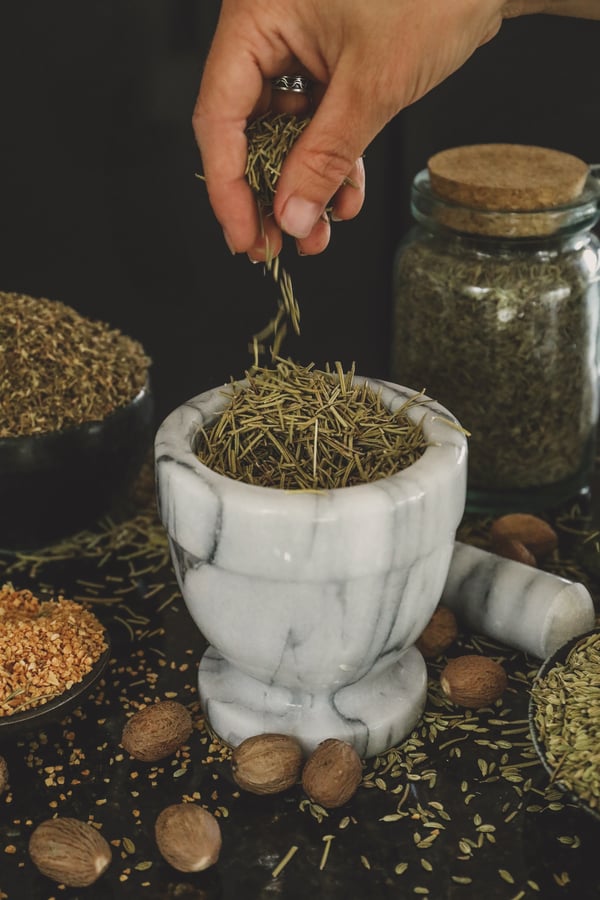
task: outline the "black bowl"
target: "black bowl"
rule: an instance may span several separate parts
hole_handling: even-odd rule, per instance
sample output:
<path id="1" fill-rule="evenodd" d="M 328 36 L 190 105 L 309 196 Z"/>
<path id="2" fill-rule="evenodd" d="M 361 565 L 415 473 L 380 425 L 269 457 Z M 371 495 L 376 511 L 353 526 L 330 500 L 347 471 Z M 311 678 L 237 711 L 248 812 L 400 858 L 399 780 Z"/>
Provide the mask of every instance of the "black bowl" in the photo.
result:
<path id="1" fill-rule="evenodd" d="M 536 703 L 532 692 L 529 703 L 528 713 L 530 732 L 535 749 L 545 769 L 554 785 L 563 792 L 567 801 L 584 810 L 600 822 L 600 809 L 592 806 L 582 797 L 561 781 L 559 776 L 555 778 L 554 767 L 549 763 L 544 743 L 535 723 Z M 593 635 L 600 635 L 600 628 L 594 628 L 589 631 L 574 637 L 559 648 L 543 662 L 534 680 L 533 687 L 542 679 L 558 664 L 565 663 L 570 651 L 582 641 Z"/>
<path id="2" fill-rule="evenodd" d="M 148 382 L 132 401 L 99 421 L 85 423 L 58 431 L 0 439 L 0 547 L 7 549 L 31 549 L 51 542 L 89 526 L 108 511 L 136 477 L 151 448 L 154 430 L 154 400 L 151 388 Z"/>
<path id="3" fill-rule="evenodd" d="M 0 717 L 0 748 L 4 740 L 13 739 L 29 732 L 36 731 L 43 726 L 63 718 L 71 711 L 83 705 L 104 672 L 111 656 L 111 646 L 108 634 L 104 633 L 104 640 L 107 646 L 90 671 L 82 680 L 55 698 L 42 705 L 35 707 L 7 716 Z"/>

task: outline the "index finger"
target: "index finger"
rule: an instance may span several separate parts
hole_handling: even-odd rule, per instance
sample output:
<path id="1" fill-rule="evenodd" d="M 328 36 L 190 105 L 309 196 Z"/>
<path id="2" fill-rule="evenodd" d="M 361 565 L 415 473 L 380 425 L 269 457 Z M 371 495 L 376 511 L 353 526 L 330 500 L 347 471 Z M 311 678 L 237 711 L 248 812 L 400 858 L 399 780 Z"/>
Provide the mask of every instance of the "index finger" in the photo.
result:
<path id="1" fill-rule="evenodd" d="M 193 115 L 192 124 L 202 161 L 202 166 L 210 202 L 216 217 L 226 233 L 227 240 L 232 250 L 243 252 L 255 243 L 259 226 L 256 204 L 244 174 L 247 160 L 247 144 L 245 130 L 248 119 L 260 99 L 264 81 L 256 64 L 222 48 L 209 52 Z"/>

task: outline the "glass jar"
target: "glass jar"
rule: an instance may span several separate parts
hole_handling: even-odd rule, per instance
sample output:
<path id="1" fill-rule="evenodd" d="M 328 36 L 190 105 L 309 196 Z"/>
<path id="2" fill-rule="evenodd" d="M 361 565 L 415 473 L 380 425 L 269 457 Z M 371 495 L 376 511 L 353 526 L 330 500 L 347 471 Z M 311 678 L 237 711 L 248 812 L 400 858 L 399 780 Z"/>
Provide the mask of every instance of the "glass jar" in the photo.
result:
<path id="1" fill-rule="evenodd" d="M 432 191 L 428 170 L 421 171 L 412 182 L 411 209 L 416 224 L 398 248 L 394 262 L 394 309 L 391 366 L 393 381 L 421 390 L 451 410 L 470 434 L 467 510 L 480 512 L 535 511 L 555 507 L 589 489 L 594 460 L 598 411 L 600 279 L 600 243 L 592 230 L 600 216 L 600 185 L 591 170 L 582 193 L 573 201 L 559 207 L 525 212 L 472 209 L 443 199 Z"/>

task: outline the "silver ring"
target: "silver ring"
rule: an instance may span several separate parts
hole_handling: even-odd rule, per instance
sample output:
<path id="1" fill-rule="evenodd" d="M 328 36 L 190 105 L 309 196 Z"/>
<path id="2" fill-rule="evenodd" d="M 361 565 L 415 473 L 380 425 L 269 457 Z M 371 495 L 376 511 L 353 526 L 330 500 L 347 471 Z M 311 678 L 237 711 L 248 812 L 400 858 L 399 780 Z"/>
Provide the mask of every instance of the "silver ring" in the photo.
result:
<path id="1" fill-rule="evenodd" d="M 310 80 L 300 75 L 283 75 L 277 78 L 271 80 L 273 90 L 287 91 L 296 93 L 305 94 L 309 92 L 311 85 Z"/>

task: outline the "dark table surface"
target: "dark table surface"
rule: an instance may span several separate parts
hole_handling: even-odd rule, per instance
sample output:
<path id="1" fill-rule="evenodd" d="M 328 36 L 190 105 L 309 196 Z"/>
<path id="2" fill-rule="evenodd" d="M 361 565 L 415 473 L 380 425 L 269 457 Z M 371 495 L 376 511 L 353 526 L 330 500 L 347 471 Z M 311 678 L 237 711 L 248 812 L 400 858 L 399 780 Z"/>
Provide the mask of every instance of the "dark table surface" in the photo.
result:
<path id="1" fill-rule="evenodd" d="M 445 657 L 429 662 L 430 686 L 427 707 L 420 724 L 402 745 L 365 764 L 365 781 L 348 805 L 329 812 L 308 803 L 299 786 L 272 798 L 240 793 L 231 779 L 226 749 L 208 733 L 197 699 L 196 671 L 205 643 L 189 617 L 176 584 L 163 531 L 156 517 L 151 477 L 146 473 L 126 505 L 91 529 L 42 549 L 0 553 L 0 578 L 18 588 L 30 587 L 39 597 L 59 594 L 88 603 L 110 632 L 113 653 L 103 679 L 65 719 L 0 739 L 0 752 L 9 764 L 10 788 L 0 799 L 0 899 L 5 900 L 184 898 L 196 900 L 281 897 L 291 900 L 309 897 L 340 898 L 418 897 L 505 900 L 599 897 L 598 857 L 600 822 L 572 804 L 552 785 L 534 750 L 527 726 L 529 690 L 541 661 L 463 631 L 447 655 L 481 651 L 502 661 L 509 673 L 509 689 L 493 708 L 471 712 L 453 706 L 440 695 L 439 676 Z M 40 821 L 57 814 L 96 822 L 113 849 L 112 864 L 96 883 L 84 889 L 64 888 L 38 873 L 27 855 L 28 836 Z M 202 804 L 219 817 L 224 842 L 218 864 L 203 873 L 184 876 L 161 859 L 153 839 L 154 822 L 161 808 L 184 799 Z M 196 726 L 187 745 L 158 764 L 141 763 L 129 757 L 119 745 L 126 716 L 142 705 L 167 697 L 188 705 Z M 574 580 L 585 580 L 596 601 L 600 559 L 591 512 L 577 506 L 553 516 L 561 545 L 549 568 Z M 485 546 L 486 522 L 465 520 L 459 536 Z"/>

